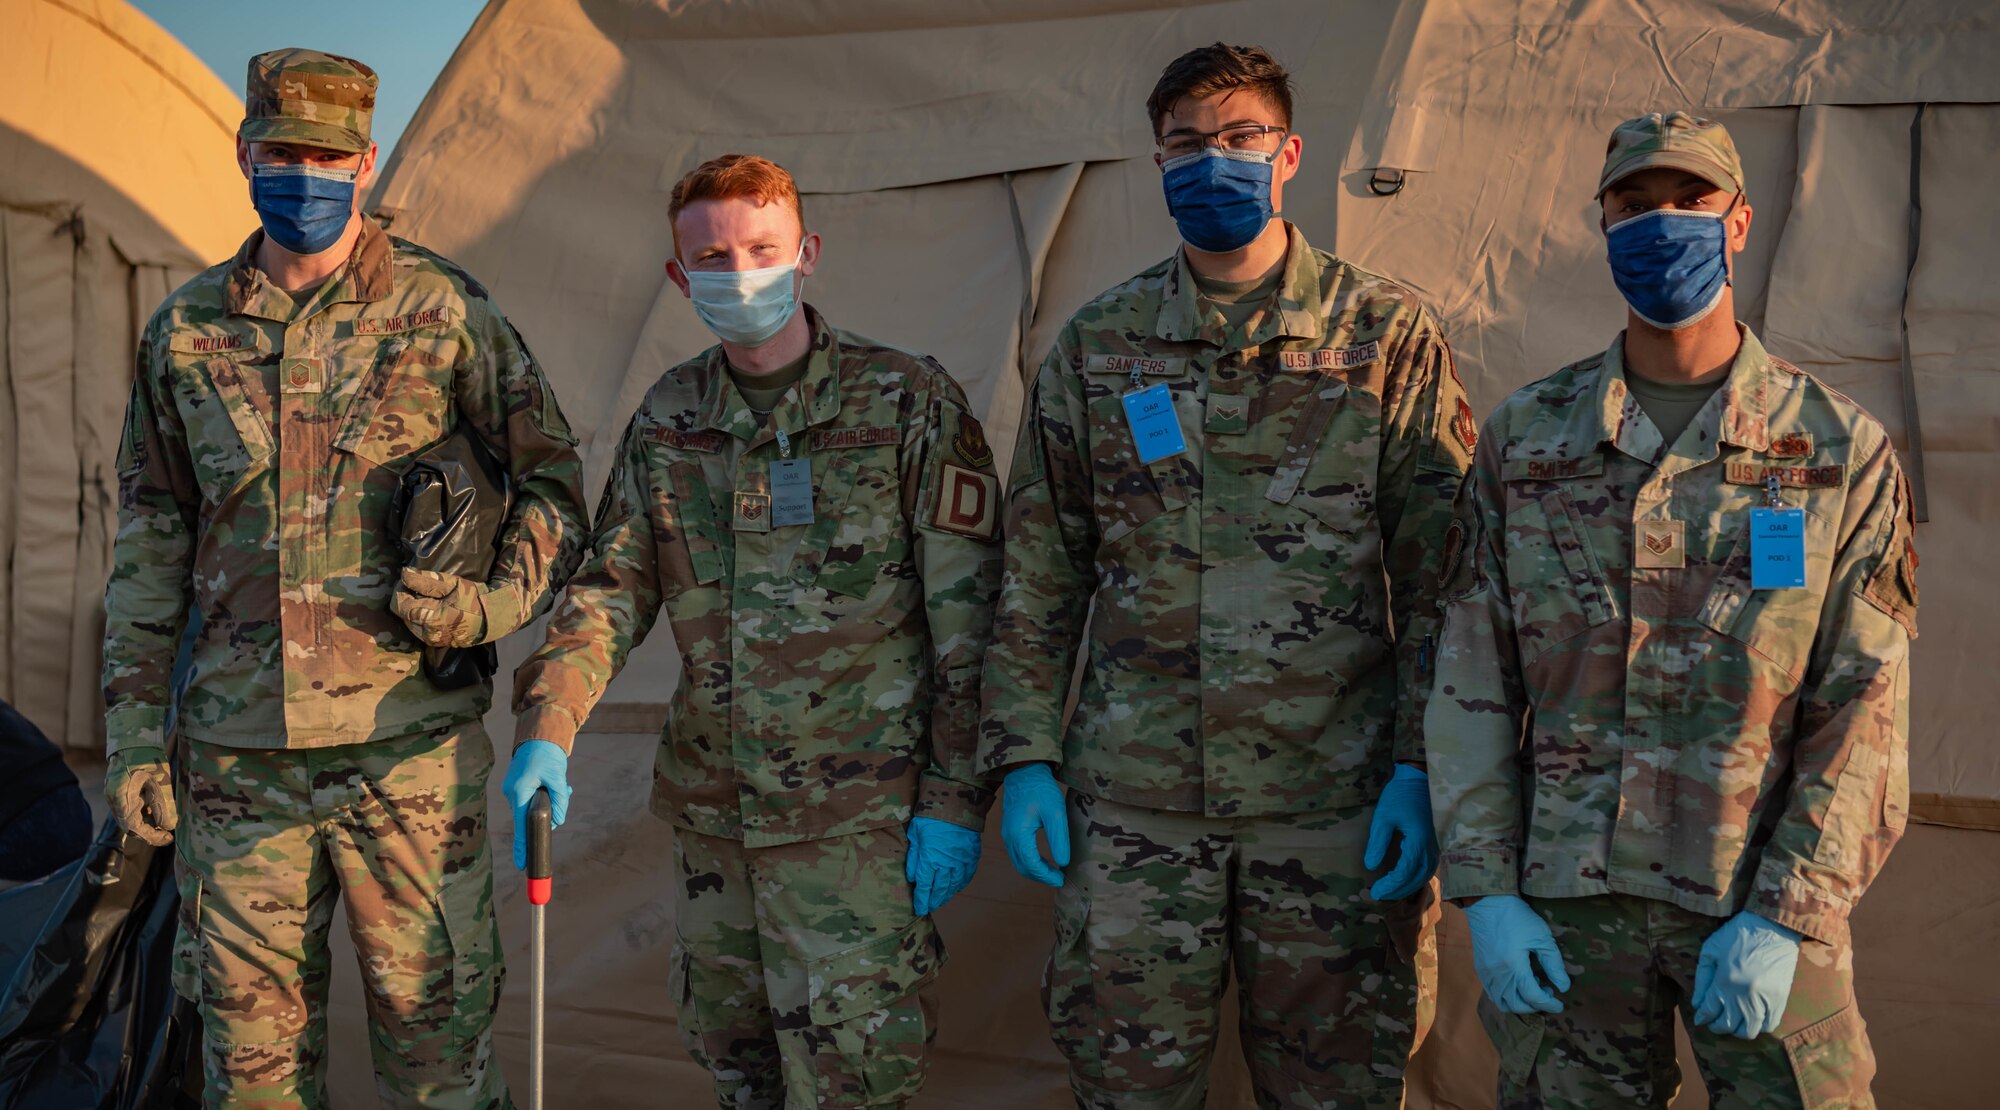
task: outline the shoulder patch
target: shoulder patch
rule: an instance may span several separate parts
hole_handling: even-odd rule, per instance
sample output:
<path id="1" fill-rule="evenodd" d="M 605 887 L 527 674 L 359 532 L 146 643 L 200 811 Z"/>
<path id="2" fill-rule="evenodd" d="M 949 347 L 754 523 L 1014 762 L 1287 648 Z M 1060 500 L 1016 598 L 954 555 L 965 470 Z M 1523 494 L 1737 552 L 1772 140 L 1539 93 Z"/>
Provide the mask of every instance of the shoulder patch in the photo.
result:
<path id="1" fill-rule="evenodd" d="M 1475 449 L 1478 441 L 1478 429 L 1477 422 L 1471 407 L 1466 399 L 1460 397 L 1456 399 L 1457 410 L 1451 422 L 1451 431 L 1468 453 Z"/>
<path id="2" fill-rule="evenodd" d="M 940 486 L 930 524 L 936 529 L 990 542 L 997 535 L 1000 512 L 1000 500 L 997 478 L 990 474 L 948 462 L 942 464 L 939 473 Z"/>
<path id="3" fill-rule="evenodd" d="M 980 422 L 968 413 L 960 413 L 958 420 L 958 431 L 952 441 L 953 449 L 960 459 L 971 467 L 982 469 L 990 467 L 994 460 L 993 452 L 985 437 Z"/>
<path id="4" fill-rule="evenodd" d="M 656 425 L 646 429 L 645 437 L 648 441 L 679 449 L 708 453 L 719 453 L 724 445 L 724 437 L 722 433 L 711 431 L 698 431 L 690 432 Z"/>
<path id="5" fill-rule="evenodd" d="M 898 444 L 901 438 L 900 430 L 895 425 L 881 426 L 823 429 L 813 431 L 809 438 L 809 449 L 813 452 Z"/>

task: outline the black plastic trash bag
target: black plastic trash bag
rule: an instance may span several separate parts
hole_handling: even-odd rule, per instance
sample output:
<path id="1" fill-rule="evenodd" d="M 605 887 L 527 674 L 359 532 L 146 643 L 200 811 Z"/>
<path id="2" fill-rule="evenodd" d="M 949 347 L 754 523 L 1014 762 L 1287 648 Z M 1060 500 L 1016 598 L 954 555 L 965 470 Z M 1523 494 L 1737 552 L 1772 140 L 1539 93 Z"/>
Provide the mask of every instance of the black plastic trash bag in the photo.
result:
<path id="1" fill-rule="evenodd" d="M 5 701 L 0 699 L 0 880 L 19 882 L 41 878 L 82 857 L 92 840 L 91 811 L 73 772 L 64 763 L 61 751 L 34 725 Z"/>
<path id="2" fill-rule="evenodd" d="M 497 543 L 512 501 L 508 476 L 462 419 L 451 435 L 413 457 L 390 507 L 389 525 L 407 567 L 485 581 L 492 568 Z M 470 648 L 424 648 L 425 673 L 439 688 L 456 689 L 490 678 L 497 669 L 497 650 L 491 642 Z"/>
<path id="3" fill-rule="evenodd" d="M 199 1107 L 201 1027 L 198 1013 L 171 986 L 179 898 L 173 878 L 173 849 L 155 849 L 106 821 L 85 857 L 38 882 L 0 892 L 0 1068 L 0 1110 L 176 1110 Z"/>

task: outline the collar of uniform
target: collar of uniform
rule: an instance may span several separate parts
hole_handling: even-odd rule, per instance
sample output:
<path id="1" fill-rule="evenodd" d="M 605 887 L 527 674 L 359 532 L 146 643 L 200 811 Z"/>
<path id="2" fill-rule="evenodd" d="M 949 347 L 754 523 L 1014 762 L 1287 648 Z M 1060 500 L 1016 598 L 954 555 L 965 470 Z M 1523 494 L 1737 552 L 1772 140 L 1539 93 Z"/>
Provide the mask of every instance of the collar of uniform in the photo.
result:
<path id="1" fill-rule="evenodd" d="M 809 303 L 800 309 L 805 312 L 811 333 L 807 364 L 795 390 L 779 403 L 769 419 L 761 423 L 737 390 L 730 385 L 727 360 L 720 343 L 710 349 L 703 369 L 707 377 L 703 408 L 705 426 L 753 443 L 778 427 L 786 427 L 789 432 L 831 421 L 840 408 L 838 373 L 840 346 L 833 330 Z M 804 399 L 805 419 L 800 429 L 789 426 L 799 403 L 794 398 Z"/>
<path id="2" fill-rule="evenodd" d="M 1724 385 L 1725 403 L 1719 435 L 1721 442 L 1760 452 L 1768 450 L 1770 445 L 1769 412 L 1771 394 L 1777 384 L 1769 355 L 1747 325 L 1739 324 L 1740 346 Z"/>
<path id="3" fill-rule="evenodd" d="M 1321 336 L 1323 322 L 1318 311 L 1322 301 L 1321 269 L 1305 237 L 1295 226 L 1286 221 L 1287 251 L 1281 282 L 1273 294 L 1276 311 L 1266 312 L 1246 340 L 1245 346 L 1257 346 L 1279 337 L 1310 339 Z M 1207 316 L 1183 246 L 1177 249 L 1173 265 L 1167 275 L 1162 307 L 1156 322 L 1155 335 L 1170 342 L 1218 342 L 1218 335 L 1206 326 Z"/>
<path id="4" fill-rule="evenodd" d="M 1768 406 L 1772 371 L 1769 355 L 1748 327 L 1739 322 L 1740 346 L 1722 387 L 1723 403 L 1719 426 L 1709 439 L 1761 452 L 1769 447 Z M 1605 353 L 1598 380 L 1596 404 L 1578 407 L 1573 419 L 1597 418 L 1598 426 L 1590 431 L 1574 428 L 1569 438 L 1573 442 L 1594 435 L 1595 441 L 1612 443 L 1633 457 L 1653 461 L 1663 454 L 1665 447 L 1651 422 L 1637 419 L 1643 408 L 1627 386 L 1623 355 L 1625 335 L 1622 331 Z"/>
<path id="5" fill-rule="evenodd" d="M 387 297 L 393 288 L 393 246 L 386 232 L 373 220 L 363 216 L 361 233 L 345 266 L 330 277 L 312 296 L 314 308 L 342 301 L 373 301 Z M 297 304 L 288 293 L 274 284 L 252 261 L 265 233 L 259 228 L 245 240 L 231 262 L 225 290 L 226 312 L 285 322 L 292 320 Z"/>

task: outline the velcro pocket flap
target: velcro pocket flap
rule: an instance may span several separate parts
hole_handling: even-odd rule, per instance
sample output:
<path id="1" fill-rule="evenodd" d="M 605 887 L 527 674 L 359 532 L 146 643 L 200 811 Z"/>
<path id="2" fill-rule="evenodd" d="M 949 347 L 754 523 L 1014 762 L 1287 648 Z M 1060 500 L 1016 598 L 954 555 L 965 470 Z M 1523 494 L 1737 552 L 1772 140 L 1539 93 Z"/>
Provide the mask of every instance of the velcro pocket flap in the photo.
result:
<path id="1" fill-rule="evenodd" d="M 942 939 L 930 917 L 920 917 L 901 930 L 837 953 L 808 962 L 810 1018 L 815 1027 L 834 1026 L 848 1019 L 886 1008 L 911 994 L 936 976 L 947 959 Z"/>

